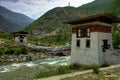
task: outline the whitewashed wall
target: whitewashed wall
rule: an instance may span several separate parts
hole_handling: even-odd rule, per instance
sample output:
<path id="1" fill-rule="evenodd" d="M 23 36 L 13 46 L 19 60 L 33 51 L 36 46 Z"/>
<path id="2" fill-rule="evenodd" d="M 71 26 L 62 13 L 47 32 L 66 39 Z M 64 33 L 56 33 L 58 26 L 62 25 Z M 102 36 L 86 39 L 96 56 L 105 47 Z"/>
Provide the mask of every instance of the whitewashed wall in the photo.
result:
<path id="1" fill-rule="evenodd" d="M 102 49 L 103 41 L 105 39 L 107 39 L 112 49 L 112 34 L 110 33 L 94 32 L 91 32 L 90 34 L 90 38 L 81 38 L 76 38 L 76 33 L 73 33 L 72 35 L 72 39 L 71 54 L 71 64 L 76 63 L 82 64 L 85 65 L 90 65 L 94 63 L 100 66 L 103 64 L 104 64 L 105 60 L 104 62 L 104 57 Z M 90 48 L 86 48 L 86 39 L 90 39 L 91 43 L 90 41 Z M 78 39 L 78 40 L 80 39 L 80 48 L 76 47 L 76 40 Z"/>
<path id="2" fill-rule="evenodd" d="M 105 63 L 105 58 L 104 60 L 105 56 L 104 58 L 104 52 L 102 50 L 103 40 L 108 40 L 108 44 L 110 44 L 110 49 L 113 49 L 112 44 L 112 33 L 108 33 L 98 32 L 98 37 L 99 35 L 98 40 L 99 47 L 98 45 L 98 47 L 99 51 L 98 49 L 99 54 L 98 52 L 99 60 L 99 65 L 101 65 Z"/>
<path id="3" fill-rule="evenodd" d="M 17 42 L 20 42 L 19 37 L 19 36 L 18 36 L 13 39 Z"/>
<path id="4" fill-rule="evenodd" d="M 97 38 L 98 40 L 97 36 L 98 38 L 97 33 L 93 34 L 95 33 L 91 33 L 91 38 L 78 38 L 76 39 L 76 34 L 72 34 L 72 42 L 71 57 L 71 63 L 74 64 L 72 63 L 77 63 L 85 65 L 90 65 L 94 63 L 98 64 L 98 42 Z M 86 48 L 86 39 L 90 39 L 91 41 L 91 47 L 90 48 Z M 76 40 L 78 39 L 80 39 L 80 46 L 81 44 L 80 48 L 77 48 L 76 45 Z M 93 40 L 92 38 L 93 36 L 94 38 Z"/>
<path id="5" fill-rule="evenodd" d="M 26 43 L 27 43 L 27 39 L 28 38 L 24 37 L 23 42 Z"/>
<path id="6" fill-rule="evenodd" d="M 13 39 L 17 42 L 20 42 L 20 37 L 18 36 Z M 23 39 L 24 44 L 25 43 L 27 43 L 27 38 L 25 36 Z"/>

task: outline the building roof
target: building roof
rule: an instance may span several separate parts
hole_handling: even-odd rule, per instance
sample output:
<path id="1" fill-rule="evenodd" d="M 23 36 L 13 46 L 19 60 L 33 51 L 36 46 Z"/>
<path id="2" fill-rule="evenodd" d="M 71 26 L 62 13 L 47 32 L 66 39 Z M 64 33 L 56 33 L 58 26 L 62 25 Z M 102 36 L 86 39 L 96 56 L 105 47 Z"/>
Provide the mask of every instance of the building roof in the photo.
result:
<path id="1" fill-rule="evenodd" d="M 12 34 L 28 34 L 28 32 L 22 31 L 19 31 L 15 32 L 10 33 Z"/>
<path id="2" fill-rule="evenodd" d="M 119 23 L 120 22 L 120 18 L 118 18 L 115 14 L 111 13 L 106 13 L 102 14 L 94 15 L 87 17 L 81 18 L 73 20 L 71 20 L 63 22 L 63 23 L 68 24 L 72 24 L 73 25 L 86 23 L 90 22 L 99 21 L 111 24 L 114 23 Z"/>

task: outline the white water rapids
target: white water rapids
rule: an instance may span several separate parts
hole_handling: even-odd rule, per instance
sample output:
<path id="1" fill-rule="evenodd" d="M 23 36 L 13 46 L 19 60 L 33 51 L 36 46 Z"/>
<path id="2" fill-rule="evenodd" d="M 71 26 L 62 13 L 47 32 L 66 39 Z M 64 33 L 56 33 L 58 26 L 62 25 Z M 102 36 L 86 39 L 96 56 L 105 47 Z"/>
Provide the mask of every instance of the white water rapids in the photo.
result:
<path id="1" fill-rule="evenodd" d="M 42 66 L 46 64 L 47 65 L 57 66 L 60 65 L 68 65 L 70 60 L 70 56 L 66 57 L 59 57 L 44 59 L 42 59 L 34 61 L 26 62 L 18 63 L 14 63 L 6 65 L 1 65 L 0 68 L 0 73 L 3 73 L 13 71 L 20 68 L 22 66 L 32 67 L 37 66 Z"/>

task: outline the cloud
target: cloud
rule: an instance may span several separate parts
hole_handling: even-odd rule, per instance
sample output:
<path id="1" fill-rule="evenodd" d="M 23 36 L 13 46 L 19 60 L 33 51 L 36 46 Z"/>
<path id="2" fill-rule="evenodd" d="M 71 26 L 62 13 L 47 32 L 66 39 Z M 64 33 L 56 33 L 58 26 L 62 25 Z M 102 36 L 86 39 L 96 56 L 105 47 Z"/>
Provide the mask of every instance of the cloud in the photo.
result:
<path id="1" fill-rule="evenodd" d="M 20 0 L 0 0 L 0 1 L 9 2 L 16 2 Z"/>
<path id="2" fill-rule="evenodd" d="M 49 2 L 55 2 L 52 0 L 46 0 Z"/>
<path id="3" fill-rule="evenodd" d="M 55 7 L 59 7 L 68 6 L 69 1 L 70 3 L 70 5 L 76 7 L 81 6 L 81 5 L 95 0 L 0 0 L 0 5 L 9 9 L 16 12 L 22 13 L 26 15 L 35 19 L 39 17 L 49 10 Z"/>

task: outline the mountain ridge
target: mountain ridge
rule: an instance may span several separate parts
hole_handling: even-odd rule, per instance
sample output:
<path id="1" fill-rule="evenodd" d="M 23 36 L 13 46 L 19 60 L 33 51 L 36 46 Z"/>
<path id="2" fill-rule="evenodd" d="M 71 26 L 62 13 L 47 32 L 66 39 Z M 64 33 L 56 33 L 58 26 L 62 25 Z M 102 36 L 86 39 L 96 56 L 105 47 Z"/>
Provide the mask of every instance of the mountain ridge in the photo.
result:
<path id="1" fill-rule="evenodd" d="M 32 19 L 28 17 L 23 14 L 11 11 L 12 10 L 8 10 L 8 9 L 1 6 L 0 7 L 0 29 L 2 29 L 4 31 L 9 33 L 15 31 L 21 30 L 26 27 L 26 26 L 32 22 L 33 22 L 33 19 Z"/>
<path id="2" fill-rule="evenodd" d="M 21 27 L 17 25 L 13 23 L 12 23 L 7 20 L 2 16 L 0 14 L 0 30 L 2 30 L 8 33 L 14 32 L 15 31 L 22 30 L 22 28 L 19 28 Z M 12 27 L 12 28 L 11 29 L 11 27 Z"/>
<path id="3" fill-rule="evenodd" d="M 68 20 L 79 18 L 85 17 L 88 16 L 97 14 L 101 13 L 105 13 L 104 12 L 107 8 L 111 6 L 111 5 L 114 0 L 105 1 L 103 0 L 96 0 L 90 3 L 86 4 L 85 4 L 81 6 L 76 8 L 74 7 L 69 6 L 65 7 L 57 7 L 53 9 L 52 9 L 39 18 L 35 21 L 25 28 L 25 31 L 31 32 L 31 34 L 36 35 L 36 34 L 39 35 L 43 35 L 48 34 L 56 30 L 56 29 L 60 29 L 58 30 L 57 30 L 56 34 L 60 32 L 62 30 L 63 32 L 67 31 L 68 33 L 67 28 L 71 28 L 69 27 L 71 26 L 62 24 L 63 21 Z"/>

